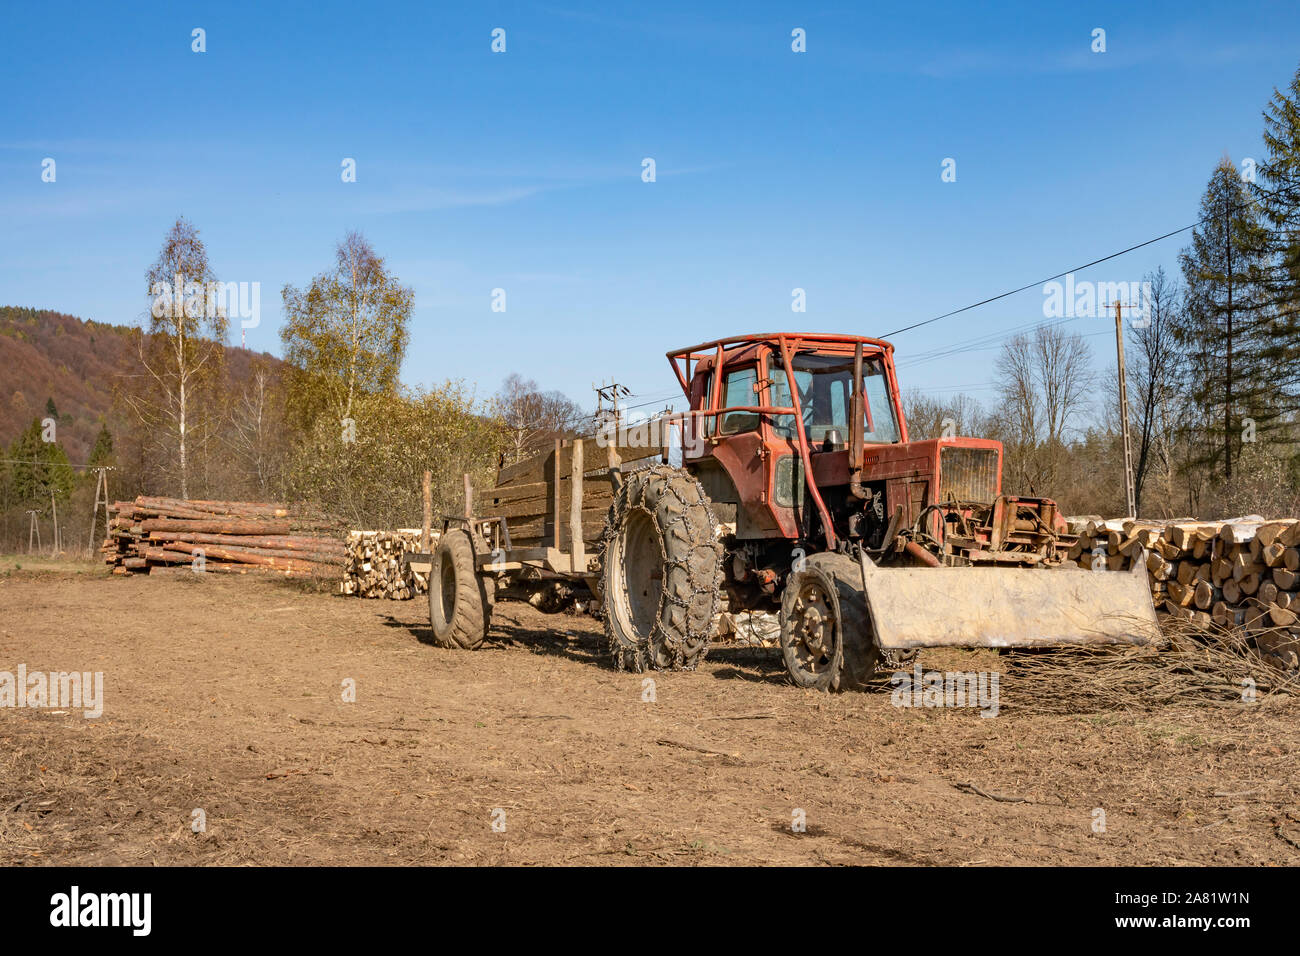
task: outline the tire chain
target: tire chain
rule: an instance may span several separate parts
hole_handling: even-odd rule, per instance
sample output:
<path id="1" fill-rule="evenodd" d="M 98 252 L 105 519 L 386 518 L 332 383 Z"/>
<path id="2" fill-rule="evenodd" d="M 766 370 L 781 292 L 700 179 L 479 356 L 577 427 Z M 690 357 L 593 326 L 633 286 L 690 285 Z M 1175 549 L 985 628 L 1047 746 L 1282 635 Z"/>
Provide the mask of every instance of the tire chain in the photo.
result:
<path id="1" fill-rule="evenodd" d="M 917 650 L 879 649 L 880 656 L 878 668 L 882 671 L 895 672 L 907 669 L 915 660 L 918 654 Z"/>
<path id="2" fill-rule="evenodd" d="M 683 497 L 675 479 L 684 479 L 697 488 L 698 505 L 702 507 L 708 524 L 708 537 L 713 539 L 719 569 L 710 588 L 693 587 L 687 600 L 670 594 L 666 586 L 661 586 L 659 604 L 651 638 L 662 636 L 664 646 L 672 656 L 668 667 L 673 670 L 694 670 L 707 656 L 710 633 L 716 613 L 707 615 L 703 633 L 696 633 L 689 613 L 693 598 L 701 594 L 709 593 L 711 609 L 716 610 L 723 578 L 721 570 L 722 548 L 717 538 L 717 524 L 709 499 L 696 479 L 688 473 L 666 465 L 656 465 L 628 474 L 628 485 L 635 481 L 637 487 L 628 495 L 619 495 L 611 506 L 598 551 L 602 569 L 609 548 L 630 510 L 641 510 L 651 518 L 657 533 L 661 562 L 666 573 L 678 568 L 685 571 L 687 582 L 691 581 L 688 550 L 686 561 L 671 560 L 666 547 L 666 535 L 656 510 L 647 504 L 646 495 L 653 481 L 659 480 L 682 508 L 678 516 L 684 523 L 691 542 L 702 540 L 701 530 L 692 526 L 691 508 L 695 506 Z M 686 638 L 665 633 L 662 622 L 666 602 L 684 609 L 687 632 Z M 606 631 L 611 652 L 618 670 L 628 670 L 627 650 L 612 633 L 611 615 L 606 614 Z M 631 670 L 643 673 L 648 664 L 659 669 L 639 645 L 632 653 Z M 688 664 L 686 657 L 686 643 L 688 638 L 699 638 L 704 646 Z"/>

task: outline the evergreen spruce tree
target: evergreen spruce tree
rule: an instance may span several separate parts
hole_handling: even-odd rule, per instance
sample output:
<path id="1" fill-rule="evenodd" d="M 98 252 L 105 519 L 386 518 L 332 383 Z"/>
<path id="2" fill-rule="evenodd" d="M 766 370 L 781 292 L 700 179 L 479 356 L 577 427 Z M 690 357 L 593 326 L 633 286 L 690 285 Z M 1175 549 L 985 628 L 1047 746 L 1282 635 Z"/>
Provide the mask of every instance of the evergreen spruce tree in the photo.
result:
<path id="1" fill-rule="evenodd" d="M 1179 254 L 1187 298 L 1175 332 L 1186 354 L 1185 383 L 1187 393 L 1205 415 L 1207 433 L 1196 444 L 1202 446 L 1198 464 L 1218 463 L 1223 478 L 1231 480 L 1234 463 L 1240 455 L 1243 430 L 1257 435 L 1279 427 L 1283 406 L 1279 403 L 1272 364 L 1269 314 L 1263 307 L 1260 284 L 1266 259 L 1265 236 L 1259 210 L 1231 160 L 1225 157 L 1216 167 L 1203 196 L 1200 209 L 1202 221 L 1193 232 L 1191 244 Z"/>
<path id="2" fill-rule="evenodd" d="M 101 424 L 101 428 L 97 436 L 89 457 L 88 463 L 92 466 L 111 465 L 114 459 L 114 449 L 112 436 L 105 424 Z"/>
<path id="3" fill-rule="evenodd" d="M 56 442 L 43 441 L 43 427 L 40 419 L 33 419 L 32 423 L 15 439 L 9 449 L 10 467 L 10 483 L 15 501 L 25 507 L 40 507 L 49 503 L 52 491 L 57 500 L 66 501 L 71 495 L 75 478 L 74 472 L 62 447 Z"/>
<path id="4" fill-rule="evenodd" d="M 1264 141 L 1268 156 L 1258 165 L 1258 177 L 1251 191 L 1260 210 L 1265 228 L 1265 257 L 1260 282 L 1263 304 L 1271 323 L 1271 344 L 1266 356 L 1273 366 L 1279 391 L 1279 404 L 1293 415 L 1300 407 L 1300 68 L 1284 91 L 1275 89 L 1264 115 Z"/>

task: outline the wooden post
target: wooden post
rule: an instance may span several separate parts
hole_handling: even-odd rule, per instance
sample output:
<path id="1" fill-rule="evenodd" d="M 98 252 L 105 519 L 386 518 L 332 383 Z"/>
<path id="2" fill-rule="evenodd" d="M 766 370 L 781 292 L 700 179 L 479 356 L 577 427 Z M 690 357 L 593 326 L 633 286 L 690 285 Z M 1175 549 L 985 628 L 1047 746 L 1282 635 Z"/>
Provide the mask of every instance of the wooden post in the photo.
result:
<path id="1" fill-rule="evenodd" d="M 96 469 L 96 486 L 94 503 L 92 509 L 92 519 L 88 541 L 88 557 L 93 557 L 94 541 L 94 533 L 99 507 L 101 485 L 103 480 L 104 474 L 102 469 Z"/>
<path id="2" fill-rule="evenodd" d="M 101 499 L 100 494 L 101 486 L 104 512 L 105 535 L 108 535 L 110 528 L 109 503 L 107 480 L 107 471 L 113 469 L 109 466 L 101 466 L 96 468 L 97 478 L 95 501 L 92 511 L 92 520 L 88 545 L 88 554 L 93 557 L 95 542 L 95 527 L 97 522 Z"/>
<path id="3" fill-rule="evenodd" d="M 553 481 L 552 496 L 553 518 L 553 547 L 558 551 L 562 549 L 561 494 L 560 480 L 561 476 L 561 454 L 563 446 L 562 440 L 556 439 L 554 443 L 554 455 L 552 465 L 552 477 Z"/>
<path id="4" fill-rule="evenodd" d="M 582 439 L 575 439 L 572 448 L 571 477 L 571 492 L 569 524 L 572 556 L 572 570 L 576 573 L 586 572 L 585 547 L 582 518 L 584 457 Z"/>
<path id="5" fill-rule="evenodd" d="M 429 553 L 431 536 L 432 516 L 431 472 L 425 469 L 422 479 L 422 519 L 420 549 L 424 553 Z"/>
<path id="6" fill-rule="evenodd" d="M 56 557 L 59 551 L 59 530 L 57 516 L 57 507 L 56 505 L 54 492 L 51 488 L 51 499 L 53 530 L 52 557 Z"/>
<path id="7" fill-rule="evenodd" d="M 621 490 L 622 486 L 621 458 L 614 443 L 610 443 L 606 448 L 606 455 L 610 481 L 612 489 L 615 495 Z"/>
<path id="8" fill-rule="evenodd" d="M 464 473 L 463 477 L 464 487 L 464 516 L 468 519 L 473 519 L 473 493 L 471 479 L 469 473 Z"/>

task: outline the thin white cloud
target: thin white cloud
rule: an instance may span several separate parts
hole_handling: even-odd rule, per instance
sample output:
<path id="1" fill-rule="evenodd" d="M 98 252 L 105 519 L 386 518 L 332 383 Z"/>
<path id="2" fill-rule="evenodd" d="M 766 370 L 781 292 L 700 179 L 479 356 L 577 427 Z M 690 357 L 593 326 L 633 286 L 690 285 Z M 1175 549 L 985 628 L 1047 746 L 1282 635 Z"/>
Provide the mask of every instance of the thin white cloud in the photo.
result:
<path id="1" fill-rule="evenodd" d="M 521 201 L 561 187 L 555 186 L 530 185 L 480 189 L 462 189 L 435 187 L 404 188 L 384 195 L 366 196 L 358 200 L 355 206 L 357 212 L 372 215 L 394 214 L 480 206 L 497 206 Z"/>

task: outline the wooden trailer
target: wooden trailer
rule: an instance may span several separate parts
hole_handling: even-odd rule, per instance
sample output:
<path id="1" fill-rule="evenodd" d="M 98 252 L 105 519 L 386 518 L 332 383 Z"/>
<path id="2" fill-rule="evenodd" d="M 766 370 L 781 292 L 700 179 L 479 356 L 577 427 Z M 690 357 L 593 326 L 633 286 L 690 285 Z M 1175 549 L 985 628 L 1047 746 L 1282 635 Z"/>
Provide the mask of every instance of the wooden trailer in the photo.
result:
<path id="1" fill-rule="evenodd" d="M 430 618 L 436 644 L 476 648 L 490 625 L 491 610 L 498 590 L 542 587 L 556 580 L 582 583 L 595 594 L 599 544 L 609 511 L 626 473 L 667 459 L 666 447 L 621 445 L 595 438 L 556 440 L 551 449 L 500 469 L 493 489 L 477 493 L 466 475 L 464 514 L 431 517 L 426 498 L 426 528 L 435 520 L 442 525 L 437 547 L 407 555 L 411 568 L 429 576 Z M 465 593 L 455 582 L 466 579 L 456 571 L 471 568 L 480 585 L 480 594 Z"/>

